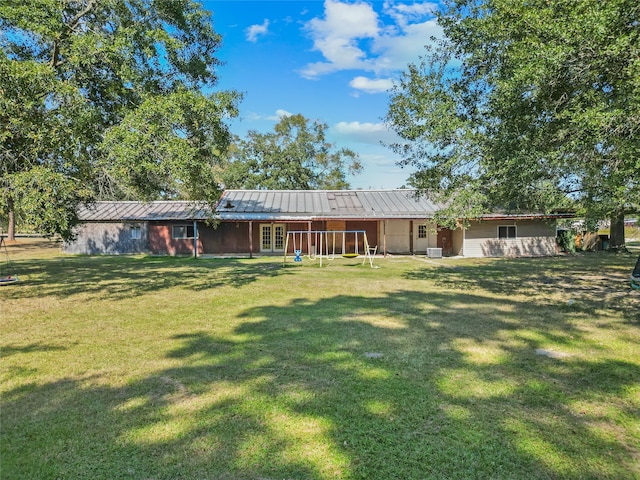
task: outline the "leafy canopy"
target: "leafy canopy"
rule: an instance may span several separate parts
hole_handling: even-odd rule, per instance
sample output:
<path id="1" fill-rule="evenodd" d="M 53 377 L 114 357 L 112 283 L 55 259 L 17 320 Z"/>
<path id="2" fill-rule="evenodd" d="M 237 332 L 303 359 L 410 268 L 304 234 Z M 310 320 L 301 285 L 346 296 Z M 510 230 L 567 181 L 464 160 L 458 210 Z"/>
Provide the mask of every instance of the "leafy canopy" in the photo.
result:
<path id="1" fill-rule="evenodd" d="M 273 132 L 263 134 L 255 131 L 249 131 L 245 140 L 238 140 L 230 151 L 229 159 L 221 176 L 226 188 L 253 189 L 289 189 L 296 190 L 319 189 L 348 189 L 347 175 L 359 173 L 362 168 L 354 151 L 344 148 L 336 149 L 334 145 L 326 140 L 327 125 L 317 121 L 311 122 L 300 114 L 282 117 L 276 125 Z"/>
<path id="2" fill-rule="evenodd" d="M 219 63 L 215 56 L 221 37 L 213 30 L 210 15 L 192 0 L 90 0 L 86 1 L 34 0 L 9 0 L 0 4 L 0 79 L 0 170 L 2 177 L 0 208 L 4 215 L 14 211 L 23 221 L 36 226 L 42 233 L 71 237 L 78 202 L 101 198 L 140 198 L 177 197 L 215 201 L 219 193 L 218 186 L 211 180 L 213 169 L 231 140 L 225 119 L 236 115 L 239 95 L 233 91 L 208 93 L 217 82 L 215 70 Z"/>
<path id="3" fill-rule="evenodd" d="M 392 93 L 385 122 L 404 140 L 389 146 L 403 157 L 402 165 L 415 167 L 410 183 L 436 198 L 450 202 L 444 215 L 450 218 L 469 218 L 497 207 L 509 210 L 545 212 L 572 204 L 593 220 L 615 215 L 640 206 L 640 4 L 634 0 L 572 0 L 515 2 L 511 0 L 449 0 L 444 3 L 438 20 L 446 35 L 435 48 L 429 48 L 419 64 L 410 64 Z"/>

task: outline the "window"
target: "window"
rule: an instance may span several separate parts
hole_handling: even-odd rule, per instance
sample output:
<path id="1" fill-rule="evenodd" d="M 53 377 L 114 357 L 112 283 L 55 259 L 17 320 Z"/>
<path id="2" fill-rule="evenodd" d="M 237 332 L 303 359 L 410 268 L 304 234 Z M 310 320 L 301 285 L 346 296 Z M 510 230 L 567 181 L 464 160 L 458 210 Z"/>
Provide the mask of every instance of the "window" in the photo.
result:
<path id="1" fill-rule="evenodd" d="M 516 226 L 514 225 L 512 226 L 499 226 L 498 229 L 498 237 L 499 239 L 503 239 L 516 238 Z"/>
<path id="2" fill-rule="evenodd" d="M 427 238 L 427 225 L 418 225 L 418 237 L 419 239 L 423 239 Z"/>
<path id="3" fill-rule="evenodd" d="M 194 225 L 173 225 L 172 228 L 172 239 L 190 239 L 194 238 Z"/>
<path id="4" fill-rule="evenodd" d="M 139 226 L 131 226 L 130 232 L 131 238 L 132 240 L 136 240 L 141 239 L 141 227 Z"/>

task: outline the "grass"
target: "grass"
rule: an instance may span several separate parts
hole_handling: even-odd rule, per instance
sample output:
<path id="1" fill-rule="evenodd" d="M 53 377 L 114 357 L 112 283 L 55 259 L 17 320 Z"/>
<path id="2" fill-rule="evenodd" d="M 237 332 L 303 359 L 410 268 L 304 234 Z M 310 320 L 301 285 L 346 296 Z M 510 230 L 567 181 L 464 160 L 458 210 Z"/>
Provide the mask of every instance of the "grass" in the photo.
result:
<path id="1" fill-rule="evenodd" d="M 22 282 L 0 288 L 1 457 L 0 477 L 10 479 L 426 479 L 520 478 L 535 479 L 640 479 L 640 291 L 630 291 L 628 279 L 636 258 L 631 255 L 590 254 L 538 259 L 428 260 L 416 257 L 376 258 L 377 270 L 362 265 L 359 259 L 337 259 L 322 269 L 307 260 L 282 267 L 281 259 L 215 259 L 64 256 L 47 244 L 27 243 L 9 247 Z"/>

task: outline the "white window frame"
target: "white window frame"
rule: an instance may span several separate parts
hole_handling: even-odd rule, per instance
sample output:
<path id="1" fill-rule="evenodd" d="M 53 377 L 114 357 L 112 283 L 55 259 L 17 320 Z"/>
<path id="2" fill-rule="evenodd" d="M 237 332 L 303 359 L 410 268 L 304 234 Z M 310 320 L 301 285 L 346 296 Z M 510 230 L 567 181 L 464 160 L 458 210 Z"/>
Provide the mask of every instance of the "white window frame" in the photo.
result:
<path id="1" fill-rule="evenodd" d="M 506 240 L 519 238 L 517 236 L 517 226 L 515 225 L 499 225 L 497 228 L 497 238 L 501 240 Z M 502 228 L 506 229 L 506 236 L 501 236 L 500 231 Z M 509 234 L 513 231 L 513 235 Z"/>
<path id="2" fill-rule="evenodd" d="M 420 239 L 427 239 L 428 237 L 428 225 L 424 224 L 419 224 L 417 227 L 417 238 Z"/>

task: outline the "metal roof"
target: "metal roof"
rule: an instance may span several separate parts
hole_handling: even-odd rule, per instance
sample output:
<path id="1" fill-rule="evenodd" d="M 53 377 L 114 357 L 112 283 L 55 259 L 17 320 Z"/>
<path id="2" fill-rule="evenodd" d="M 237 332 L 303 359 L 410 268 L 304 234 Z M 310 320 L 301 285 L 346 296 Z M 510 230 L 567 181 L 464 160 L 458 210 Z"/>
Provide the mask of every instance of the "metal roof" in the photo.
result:
<path id="1" fill-rule="evenodd" d="M 211 217 L 210 210 L 205 204 L 189 201 L 155 201 L 149 202 L 127 201 L 100 201 L 81 206 L 78 211 L 78 215 L 81 221 L 142 221 L 165 220 L 204 220 Z"/>
<path id="2" fill-rule="evenodd" d="M 417 196 L 416 190 L 404 189 L 390 190 L 226 190 L 222 195 L 216 209 L 215 218 L 225 221 L 304 221 L 329 219 L 360 220 L 403 219 L 419 219 L 432 218 L 442 206 L 434 203 L 424 196 Z M 211 211 L 206 203 L 190 201 L 158 201 L 148 202 L 126 201 L 99 201 L 80 207 L 78 212 L 80 220 L 85 222 L 108 221 L 184 221 L 205 220 L 211 218 Z M 513 214 L 495 213 L 481 216 L 483 220 L 497 219 L 556 218 L 570 215 Z"/>
<path id="3" fill-rule="evenodd" d="M 237 220 L 260 219 L 332 219 L 426 218 L 433 215 L 440 207 L 423 196 L 417 198 L 415 190 L 310 190 L 306 191 L 294 190 L 228 190 L 224 192 L 217 207 L 217 212 L 221 219 Z"/>

